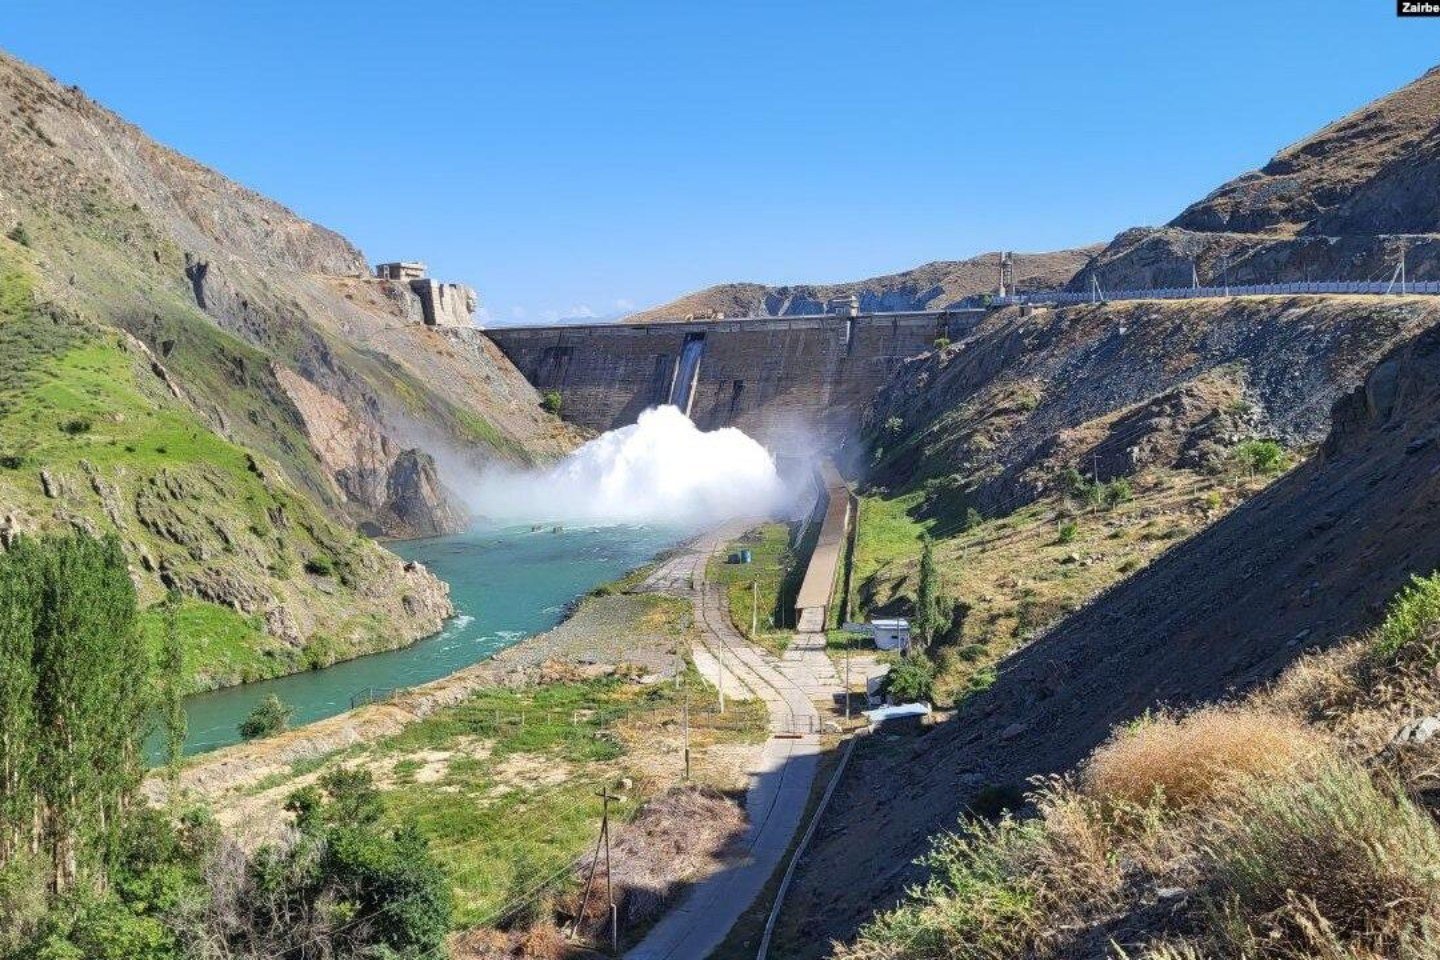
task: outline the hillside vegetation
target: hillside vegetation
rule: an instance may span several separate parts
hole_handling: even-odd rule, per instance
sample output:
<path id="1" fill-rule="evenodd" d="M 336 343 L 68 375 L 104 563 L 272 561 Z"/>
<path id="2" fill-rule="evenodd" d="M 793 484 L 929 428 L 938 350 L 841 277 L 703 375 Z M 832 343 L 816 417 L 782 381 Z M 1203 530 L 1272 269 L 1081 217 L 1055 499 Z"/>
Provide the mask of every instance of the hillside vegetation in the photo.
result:
<path id="1" fill-rule="evenodd" d="M 1319 958 L 1425 957 L 1440 951 L 1440 830 L 1435 821 L 1440 691 L 1433 674 L 1440 628 L 1440 577 L 1428 577 L 1402 591 L 1377 629 L 1330 651 L 1304 657 L 1274 684 L 1240 702 L 1183 713 L 1150 713 L 1120 728 L 1080 766 L 1029 794 L 1024 810 L 988 818 L 973 812 L 930 850 L 931 879 L 911 891 L 910 902 L 875 919 L 838 956 L 850 960 L 921 958 L 1028 958 L 1108 954 L 1157 960 L 1219 956 Z"/>
<path id="2" fill-rule="evenodd" d="M 410 642 L 434 631 L 450 610 L 445 588 L 421 567 L 404 564 L 362 535 L 414 536 L 453 530 L 468 521 L 448 488 L 464 475 L 441 477 L 435 451 L 449 463 L 528 462 L 553 456 L 574 441 L 568 430 L 540 408 L 540 399 L 479 330 L 425 328 L 409 288 L 370 278 L 365 256 L 348 241 L 159 144 L 74 89 L 0 53 L 0 504 L 0 525 L 9 534 L 65 528 L 120 534 L 145 605 L 175 589 L 184 600 L 178 617 L 188 639 L 187 681 L 195 689 L 276 675 Z"/>
<path id="3" fill-rule="evenodd" d="M 82 321 L 60 308 L 37 304 L 29 272 L 13 263 L 0 268 L 0 499 L 4 537 L 52 526 L 119 535 L 141 587 L 142 605 L 153 606 L 171 589 L 185 597 L 179 613 L 190 687 L 203 688 L 329 664 L 339 657 L 393 647 L 408 638 L 436 630 L 451 610 L 444 585 L 334 522 L 294 488 L 277 465 L 216 435 L 144 345 L 122 331 Z M 158 628 L 152 614 L 147 632 L 154 638 Z"/>

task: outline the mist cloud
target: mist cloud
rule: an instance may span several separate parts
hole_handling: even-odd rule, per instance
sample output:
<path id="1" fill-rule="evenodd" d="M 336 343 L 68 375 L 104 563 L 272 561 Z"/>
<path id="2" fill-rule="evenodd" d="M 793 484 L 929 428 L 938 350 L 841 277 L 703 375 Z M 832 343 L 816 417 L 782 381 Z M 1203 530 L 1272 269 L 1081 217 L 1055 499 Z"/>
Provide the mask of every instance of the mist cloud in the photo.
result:
<path id="1" fill-rule="evenodd" d="M 758 443 L 735 427 L 703 432 L 673 405 L 643 411 L 635 424 L 607 432 L 585 444 L 551 467 L 536 471 L 490 470 L 460 491 L 474 515 L 499 522 L 567 522 L 660 524 L 689 527 L 711 525 L 730 518 L 768 516 L 781 508 L 788 499 L 772 456 Z"/>

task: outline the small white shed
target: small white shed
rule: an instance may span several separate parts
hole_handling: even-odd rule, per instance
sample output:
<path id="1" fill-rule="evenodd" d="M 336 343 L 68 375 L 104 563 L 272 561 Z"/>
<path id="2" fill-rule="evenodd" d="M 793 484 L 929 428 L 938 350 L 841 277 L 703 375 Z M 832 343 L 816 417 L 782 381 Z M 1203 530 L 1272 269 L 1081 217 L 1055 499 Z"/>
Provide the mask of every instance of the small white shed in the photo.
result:
<path id="1" fill-rule="evenodd" d="M 910 644 L 910 624 L 906 618 L 894 618 L 892 619 L 875 619 L 870 621 L 876 647 L 881 650 L 907 650 Z"/>

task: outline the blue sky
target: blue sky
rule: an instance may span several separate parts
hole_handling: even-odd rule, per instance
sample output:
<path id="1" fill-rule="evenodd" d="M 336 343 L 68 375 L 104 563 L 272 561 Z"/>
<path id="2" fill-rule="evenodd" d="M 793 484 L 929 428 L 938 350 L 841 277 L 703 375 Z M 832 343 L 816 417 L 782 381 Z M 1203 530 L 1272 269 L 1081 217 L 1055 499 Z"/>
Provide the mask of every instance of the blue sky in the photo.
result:
<path id="1" fill-rule="evenodd" d="M 1106 239 L 1129 225 L 1161 223 L 1229 177 L 1264 162 L 1276 149 L 1440 63 L 1440 21 L 1397 20 L 1391 0 L 1207 0 L 1191 3 L 973 0 L 803 3 L 793 2 L 358 2 L 239 0 L 235 3 L 8 1 L 0 25 L 0 46 L 84 89 L 164 142 L 354 238 L 372 259 L 424 258 L 437 276 L 476 285 L 492 322 L 535 321 L 590 312 L 605 315 L 727 280 L 794 282 L 854 279 L 993 249 L 1042 250 Z"/>

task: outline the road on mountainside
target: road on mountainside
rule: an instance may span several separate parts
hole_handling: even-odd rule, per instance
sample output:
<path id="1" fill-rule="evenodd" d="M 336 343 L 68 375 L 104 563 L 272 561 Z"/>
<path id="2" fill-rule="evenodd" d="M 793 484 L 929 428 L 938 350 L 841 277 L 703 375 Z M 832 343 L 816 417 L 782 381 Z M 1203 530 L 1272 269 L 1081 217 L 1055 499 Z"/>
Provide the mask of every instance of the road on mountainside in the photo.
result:
<path id="1" fill-rule="evenodd" d="M 747 792 L 746 809 L 749 822 L 740 857 L 695 886 L 625 956 L 627 960 L 704 960 L 724 939 L 733 925 L 755 900 L 779 866 L 803 818 L 819 762 L 821 717 L 810 697 L 816 688 L 782 672 L 767 654 L 745 641 L 731 622 L 723 589 L 706 581 L 707 562 L 720 549 L 755 524 L 735 522 L 696 539 L 661 564 L 639 589 L 691 598 L 700 639 L 696 653 L 722 663 L 727 692 L 736 681 L 766 703 L 772 736 L 765 746 Z"/>

